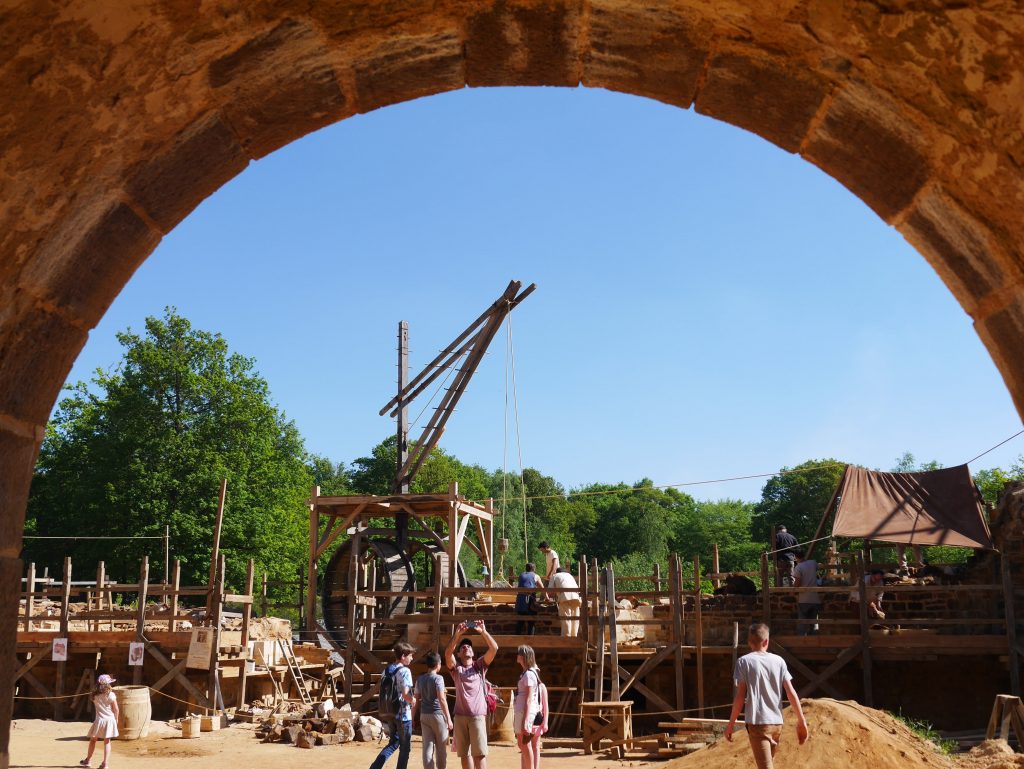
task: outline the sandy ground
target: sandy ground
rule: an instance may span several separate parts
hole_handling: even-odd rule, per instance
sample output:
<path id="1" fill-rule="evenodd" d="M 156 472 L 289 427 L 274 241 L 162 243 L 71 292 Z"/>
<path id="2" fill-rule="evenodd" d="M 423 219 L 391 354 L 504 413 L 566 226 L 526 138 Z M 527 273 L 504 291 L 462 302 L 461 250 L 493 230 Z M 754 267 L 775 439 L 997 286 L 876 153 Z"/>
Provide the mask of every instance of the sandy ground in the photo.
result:
<path id="1" fill-rule="evenodd" d="M 223 731 L 204 733 L 199 739 L 181 739 L 179 730 L 154 721 L 146 738 L 133 741 L 114 741 L 112 745 L 111 768 L 116 769 L 218 769 L 293 769 L 298 766 L 322 765 L 346 769 L 368 767 L 382 746 L 356 742 L 306 750 L 283 744 L 264 744 L 254 737 L 254 725 L 236 724 Z M 11 766 L 28 768 L 75 767 L 86 754 L 88 724 L 25 719 L 13 722 L 11 736 Z M 585 756 L 578 740 L 549 740 L 543 750 L 541 769 L 616 769 L 623 767 L 639 768 L 666 765 L 662 762 L 617 761 L 598 754 Z M 519 769 L 519 754 L 512 743 L 498 743 L 492 746 L 487 769 Z M 421 768 L 419 736 L 414 736 L 410 769 Z M 102 758 L 102 744 L 98 744 L 92 767 L 98 767 Z M 449 753 L 449 769 L 459 769 L 458 758 Z M 396 755 L 386 765 L 393 769 L 398 761 Z"/>

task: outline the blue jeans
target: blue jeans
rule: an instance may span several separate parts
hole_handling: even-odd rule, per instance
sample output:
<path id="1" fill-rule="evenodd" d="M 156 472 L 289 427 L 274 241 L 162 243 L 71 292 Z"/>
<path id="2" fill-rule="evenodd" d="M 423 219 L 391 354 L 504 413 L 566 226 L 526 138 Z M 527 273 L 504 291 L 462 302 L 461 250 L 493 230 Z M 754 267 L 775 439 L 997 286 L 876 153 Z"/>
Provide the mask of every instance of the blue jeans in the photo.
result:
<path id="1" fill-rule="evenodd" d="M 412 731 L 412 722 L 395 720 L 388 745 L 383 748 L 371 765 L 369 769 L 382 769 L 389 757 L 398 749 L 399 755 L 397 769 L 407 769 L 408 762 L 410 755 Z"/>

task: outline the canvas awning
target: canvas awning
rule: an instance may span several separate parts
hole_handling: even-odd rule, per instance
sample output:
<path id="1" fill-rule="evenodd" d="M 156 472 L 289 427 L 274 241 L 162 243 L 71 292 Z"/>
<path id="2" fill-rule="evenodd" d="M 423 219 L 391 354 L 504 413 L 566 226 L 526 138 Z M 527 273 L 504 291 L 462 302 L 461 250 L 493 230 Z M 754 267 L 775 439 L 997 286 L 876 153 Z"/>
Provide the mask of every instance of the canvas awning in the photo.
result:
<path id="1" fill-rule="evenodd" d="M 898 543 L 926 545 L 944 545 L 988 549 L 993 547 L 989 530 L 983 514 L 982 501 L 966 465 L 925 472 L 907 473 L 877 472 L 850 465 L 840 481 L 839 498 L 833 528 L 833 536 L 877 540 Z"/>

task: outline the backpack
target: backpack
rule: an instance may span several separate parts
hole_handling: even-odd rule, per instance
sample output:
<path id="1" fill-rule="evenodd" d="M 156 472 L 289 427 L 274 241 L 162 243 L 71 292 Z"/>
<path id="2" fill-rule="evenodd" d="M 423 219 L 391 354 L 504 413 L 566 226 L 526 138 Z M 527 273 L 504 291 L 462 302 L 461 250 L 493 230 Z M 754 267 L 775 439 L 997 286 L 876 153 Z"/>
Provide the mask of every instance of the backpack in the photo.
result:
<path id="1" fill-rule="evenodd" d="M 404 702 L 400 685 L 397 678 L 397 672 L 403 666 L 393 663 L 385 669 L 380 681 L 380 691 L 378 701 L 378 713 L 382 721 L 388 719 L 392 720 L 396 719 L 401 711 Z"/>

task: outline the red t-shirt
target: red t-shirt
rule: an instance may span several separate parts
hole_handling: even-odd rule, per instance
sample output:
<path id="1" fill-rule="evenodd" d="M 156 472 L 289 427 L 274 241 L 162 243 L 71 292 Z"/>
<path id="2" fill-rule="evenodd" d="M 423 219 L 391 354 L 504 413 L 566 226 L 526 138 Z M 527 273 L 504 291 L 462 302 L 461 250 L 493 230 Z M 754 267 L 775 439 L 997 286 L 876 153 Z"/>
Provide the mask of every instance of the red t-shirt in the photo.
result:
<path id="1" fill-rule="evenodd" d="M 476 658 L 470 666 L 456 664 L 453 674 L 456 694 L 455 715 L 470 716 L 487 716 L 484 678 L 488 665 L 480 658 Z"/>

